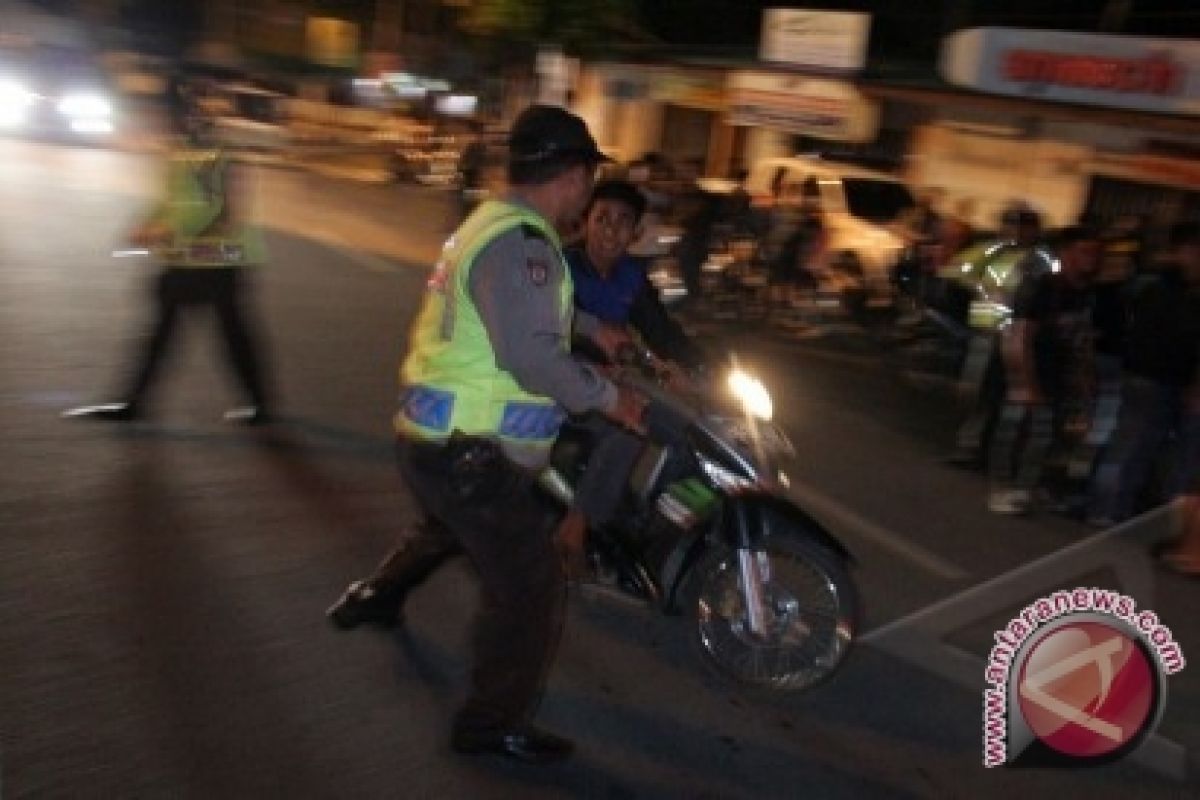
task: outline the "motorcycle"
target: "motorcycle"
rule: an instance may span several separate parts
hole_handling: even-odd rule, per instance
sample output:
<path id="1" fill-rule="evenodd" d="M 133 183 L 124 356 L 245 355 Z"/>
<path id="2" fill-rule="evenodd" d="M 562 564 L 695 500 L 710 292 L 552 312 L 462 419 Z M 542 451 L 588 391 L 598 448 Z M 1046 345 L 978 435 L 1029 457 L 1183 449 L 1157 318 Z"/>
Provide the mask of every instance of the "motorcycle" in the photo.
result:
<path id="1" fill-rule="evenodd" d="M 844 546 L 785 495 L 786 478 L 777 465 L 795 451 L 787 436 L 771 422 L 771 398 L 762 383 L 739 368 L 731 369 L 723 392 L 711 384 L 695 393 L 676 391 L 651 354 L 640 351 L 619 377 L 648 397 L 646 443 L 630 479 L 627 512 L 617 516 L 621 523 L 591 533 L 587 552 L 594 571 L 591 584 L 629 596 L 662 613 L 684 616 L 703 660 L 720 674 L 742 685 L 776 691 L 802 691 L 830 676 L 841 666 L 854 640 L 858 617 L 858 593 L 848 570 L 853 559 Z M 550 495 L 566 507 L 587 466 L 592 436 L 582 425 L 567 423 L 540 482 Z"/>

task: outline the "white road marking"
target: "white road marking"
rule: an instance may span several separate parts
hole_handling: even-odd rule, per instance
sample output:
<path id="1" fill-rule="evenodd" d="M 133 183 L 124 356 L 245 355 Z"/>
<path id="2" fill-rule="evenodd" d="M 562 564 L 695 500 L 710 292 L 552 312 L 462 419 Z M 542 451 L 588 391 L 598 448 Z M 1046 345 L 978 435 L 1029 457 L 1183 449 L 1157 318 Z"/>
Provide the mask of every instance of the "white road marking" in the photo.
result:
<path id="1" fill-rule="evenodd" d="M 794 483 L 790 490 L 803 508 L 881 547 L 938 577 L 948 581 L 960 581 L 970 576 L 965 570 L 895 532 L 865 518 L 839 502 L 813 489 Z"/>
<path id="2" fill-rule="evenodd" d="M 860 636 L 858 641 L 866 643 L 883 638 L 898 629 L 918 623 L 950 607 L 979 600 L 982 604 L 989 602 L 989 594 L 998 587 L 1010 585 L 1024 575 L 1040 572 L 1049 564 L 1074 557 L 1088 550 L 1103 546 L 1134 531 L 1155 525 L 1160 516 L 1165 517 L 1174 513 L 1174 504 L 1168 504 L 1108 530 L 1047 554 L 1035 560 L 943 599 L 924 608 L 892 621 Z M 1035 591 L 1040 587 L 1030 587 Z"/>

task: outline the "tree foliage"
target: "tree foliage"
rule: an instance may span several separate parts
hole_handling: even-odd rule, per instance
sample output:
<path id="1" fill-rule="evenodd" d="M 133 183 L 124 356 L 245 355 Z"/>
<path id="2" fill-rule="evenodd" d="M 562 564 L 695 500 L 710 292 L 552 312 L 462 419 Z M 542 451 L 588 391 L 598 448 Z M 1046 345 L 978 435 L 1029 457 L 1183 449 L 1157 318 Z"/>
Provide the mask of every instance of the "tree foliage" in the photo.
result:
<path id="1" fill-rule="evenodd" d="M 641 28 L 637 0 L 474 0 L 461 16 L 461 25 L 466 32 L 472 35 L 527 45 L 556 44 L 574 52 L 590 53 L 604 50 L 612 44 L 631 41 L 643 41 L 648 37 Z"/>

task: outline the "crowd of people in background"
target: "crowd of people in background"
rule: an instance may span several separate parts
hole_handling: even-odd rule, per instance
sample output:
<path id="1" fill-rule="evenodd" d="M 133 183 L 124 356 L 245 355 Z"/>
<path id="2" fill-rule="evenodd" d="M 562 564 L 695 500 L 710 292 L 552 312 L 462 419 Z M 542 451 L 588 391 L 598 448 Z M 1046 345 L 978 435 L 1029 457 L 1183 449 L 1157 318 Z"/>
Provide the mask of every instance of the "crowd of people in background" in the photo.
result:
<path id="1" fill-rule="evenodd" d="M 1042 505 L 1082 518 L 1100 528 L 1116 525 L 1166 500 L 1196 496 L 1200 474 L 1200 225 L 1181 221 L 1162 231 L 1149 228 L 1140 220 L 1123 217 L 1105 227 L 1088 221 L 1056 231 L 1043 231 L 1033 210 L 1024 207 L 1006 213 L 1002 233 L 982 245 L 985 252 L 1011 251 L 1009 292 L 992 292 L 998 325 L 981 324 L 984 287 L 967 303 L 972 339 L 961 380 L 972 406 L 958 433 L 954 463 L 986 467 L 990 485 L 987 507 L 996 514 L 1023 515 Z M 1164 555 L 1167 564 L 1184 573 L 1200 575 L 1200 540 L 1195 535 Z M 940 281 L 971 266 L 969 251 L 957 255 Z M 929 289 L 929 297 L 940 300 L 955 293 Z"/>

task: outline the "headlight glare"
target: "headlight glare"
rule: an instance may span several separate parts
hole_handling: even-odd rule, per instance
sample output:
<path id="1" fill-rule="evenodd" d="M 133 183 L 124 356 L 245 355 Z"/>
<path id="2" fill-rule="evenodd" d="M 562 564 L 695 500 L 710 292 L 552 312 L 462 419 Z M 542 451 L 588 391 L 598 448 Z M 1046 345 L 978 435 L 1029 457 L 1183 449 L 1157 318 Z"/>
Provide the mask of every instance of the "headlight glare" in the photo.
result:
<path id="1" fill-rule="evenodd" d="M 74 119 L 87 118 L 106 118 L 112 115 L 112 105 L 107 99 L 98 94 L 92 93 L 77 93 L 66 95 L 60 100 L 57 107 L 60 114 Z"/>
<path id="2" fill-rule="evenodd" d="M 731 391 L 748 413 L 764 421 L 769 421 L 773 415 L 773 404 L 769 393 L 761 381 L 739 369 L 733 369 L 729 375 L 728 384 Z"/>
<path id="3" fill-rule="evenodd" d="M 36 99 L 35 95 L 17 81 L 11 80 L 0 80 L 0 127 L 15 127 L 24 121 L 30 107 Z"/>

